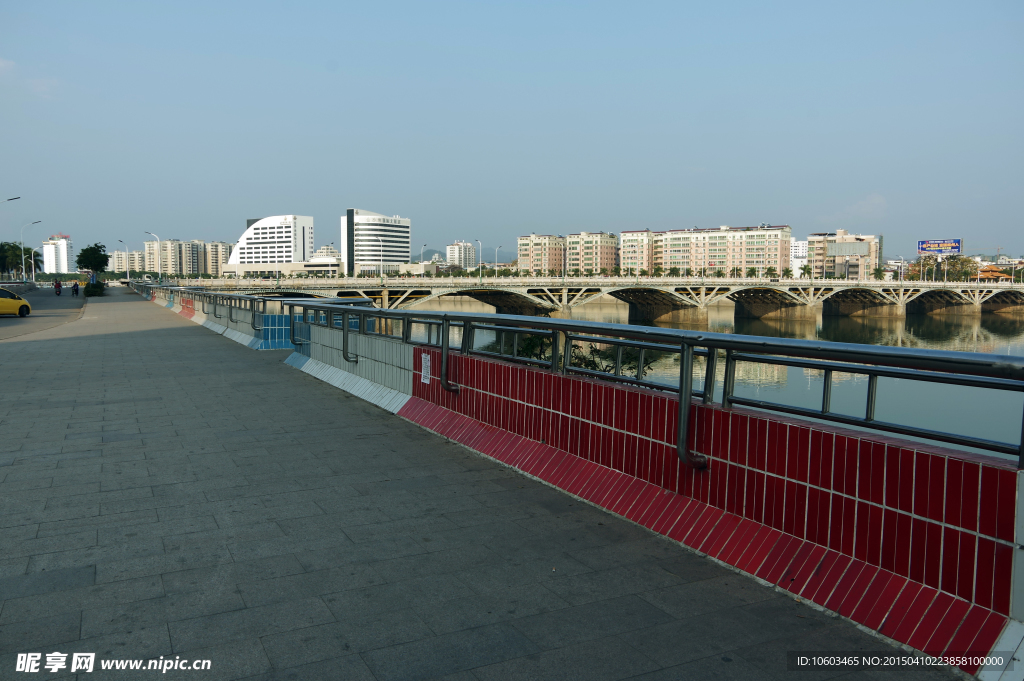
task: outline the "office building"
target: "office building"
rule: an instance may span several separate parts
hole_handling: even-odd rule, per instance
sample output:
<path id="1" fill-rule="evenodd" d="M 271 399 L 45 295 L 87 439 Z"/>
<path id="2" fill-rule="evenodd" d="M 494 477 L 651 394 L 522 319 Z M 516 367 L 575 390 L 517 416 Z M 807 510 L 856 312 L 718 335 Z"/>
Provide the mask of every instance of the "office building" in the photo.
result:
<path id="1" fill-rule="evenodd" d="M 398 273 L 400 264 L 409 263 L 411 259 L 411 220 L 395 215 L 390 217 L 361 209 L 348 209 L 346 215 L 341 218 L 341 256 L 346 273 L 351 277 L 361 273 L 380 275 L 382 267 L 385 273 Z"/>
<path id="2" fill-rule="evenodd" d="M 518 268 L 523 273 L 536 276 L 561 276 L 563 271 L 566 252 L 566 237 L 559 235 L 539 235 L 532 233 L 527 236 L 520 236 L 517 240 L 517 250 Z"/>
<path id="3" fill-rule="evenodd" d="M 453 244 L 449 244 L 446 248 L 446 260 L 448 265 L 461 267 L 466 270 L 476 268 L 477 262 L 477 255 L 475 246 L 471 243 L 461 241 L 457 241 Z"/>
<path id="4" fill-rule="evenodd" d="M 802 268 L 808 264 L 808 241 L 804 240 L 800 241 L 791 241 L 790 256 L 790 267 L 795 277 L 802 277 Z"/>
<path id="5" fill-rule="evenodd" d="M 582 275 L 609 274 L 618 263 L 619 251 L 619 239 L 617 235 L 603 232 L 591 233 L 587 231 L 569 235 L 566 239 L 567 252 L 566 256 L 567 268 L 570 273 L 577 271 Z"/>
<path id="6" fill-rule="evenodd" d="M 246 230 L 236 243 L 228 257 L 227 264 L 241 266 L 232 269 L 245 272 L 248 266 L 253 266 L 248 270 L 263 272 L 277 272 L 275 268 L 269 265 L 306 262 L 313 255 L 314 219 L 308 216 L 288 215 L 280 215 L 257 219 L 247 220 Z"/>
<path id="7" fill-rule="evenodd" d="M 811 234 L 808 239 L 808 262 L 811 266 L 814 278 L 835 278 L 852 279 L 864 281 L 872 278 L 874 270 L 884 262 L 882 236 L 851 234 L 846 230 L 837 230 L 833 233 L 819 233 Z"/>
<path id="8" fill-rule="evenodd" d="M 75 263 L 76 257 L 70 236 L 63 234 L 51 235 L 48 240 L 44 241 L 42 246 L 43 268 L 43 273 L 72 273 L 78 271 Z"/>

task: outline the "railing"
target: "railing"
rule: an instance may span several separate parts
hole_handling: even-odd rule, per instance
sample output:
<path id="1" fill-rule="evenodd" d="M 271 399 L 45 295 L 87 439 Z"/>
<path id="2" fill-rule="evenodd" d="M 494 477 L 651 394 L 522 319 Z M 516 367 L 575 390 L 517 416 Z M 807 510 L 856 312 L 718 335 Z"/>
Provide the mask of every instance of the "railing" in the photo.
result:
<path id="1" fill-rule="evenodd" d="M 342 331 L 345 360 L 358 361 L 349 351 L 349 333 L 389 336 L 408 344 L 438 346 L 441 351 L 440 381 L 444 389 L 458 393 L 458 386 L 449 382 L 448 369 L 452 327 L 461 329 L 460 354 L 481 355 L 534 366 L 566 375 L 574 374 L 688 395 L 712 404 L 719 353 L 724 353 L 723 408 L 740 405 L 996 452 L 1017 457 L 1018 467 L 1024 467 L 1024 418 L 1020 442 L 1009 443 L 878 420 L 875 413 L 878 378 L 894 378 L 1024 393 L 1024 358 L 980 354 L 697 332 L 685 330 L 507 315 L 469 314 L 372 309 L 323 304 L 319 301 L 287 300 L 292 328 L 298 321 Z M 820 410 L 804 408 L 735 395 L 736 363 L 751 362 L 822 370 L 825 378 Z M 835 371 L 868 376 L 868 389 L 862 418 L 831 411 L 832 376 Z M 648 380 L 645 354 L 678 353 L 680 368 L 678 384 L 671 386 Z M 705 458 L 688 450 L 689 416 L 688 401 L 679 399 L 678 456 L 696 469 L 706 466 Z M 581 345 L 589 343 L 594 348 L 608 348 L 614 361 L 603 369 L 590 362 Z M 694 357 L 705 358 L 702 388 L 693 389 Z M 477 344 L 478 334 L 491 334 L 494 340 L 480 348 Z M 413 334 L 416 326 L 426 326 L 426 334 Z M 343 321 L 334 323 L 339 312 Z M 295 308 L 303 309 L 297 319 Z"/>
<path id="2" fill-rule="evenodd" d="M 446 391 L 458 392 L 460 386 L 450 383 L 448 371 L 452 327 L 461 331 L 460 354 L 479 355 L 532 366 L 563 375 L 578 375 L 698 397 L 706 404 L 713 403 L 718 360 L 724 355 L 723 407 L 744 406 L 969 447 L 1017 457 L 1018 468 L 1024 468 L 1024 414 L 1020 442 L 1009 443 L 878 420 L 875 412 L 879 377 L 1024 393 L 1024 358 L 1008 356 L 698 332 L 674 329 L 497 314 L 466 314 L 369 308 L 369 300 L 353 306 L 352 299 L 284 298 L 217 293 L 201 290 L 134 283 L 136 290 L 201 300 L 203 312 L 210 301 L 216 318 L 218 305 L 228 307 L 230 320 L 236 308 L 253 311 L 252 328 L 259 331 L 254 317 L 265 312 L 267 301 L 275 301 L 288 311 L 292 343 L 299 346 L 310 342 L 307 333 L 296 333 L 296 322 L 340 330 L 344 359 L 355 364 L 359 358 L 350 351 L 350 333 L 392 337 L 406 344 L 437 346 L 441 352 L 440 382 Z M 820 370 L 824 376 L 820 408 L 812 409 L 735 395 L 736 363 L 745 362 Z M 862 417 L 832 412 L 832 378 L 836 371 L 869 378 Z M 680 366 L 678 383 L 672 386 L 649 379 L 649 358 L 665 354 L 678 354 Z M 681 459 L 697 469 L 707 465 L 704 457 L 688 450 L 689 412 L 687 401 L 680 399 L 677 450 Z M 694 358 L 704 359 L 704 374 L 701 388 L 693 389 Z M 593 360 L 595 348 L 605 348 L 606 367 Z M 493 338 L 478 348 L 478 334 Z M 414 334 L 414 327 L 424 327 L 424 333 Z M 582 344 L 590 344 L 589 358 Z"/>

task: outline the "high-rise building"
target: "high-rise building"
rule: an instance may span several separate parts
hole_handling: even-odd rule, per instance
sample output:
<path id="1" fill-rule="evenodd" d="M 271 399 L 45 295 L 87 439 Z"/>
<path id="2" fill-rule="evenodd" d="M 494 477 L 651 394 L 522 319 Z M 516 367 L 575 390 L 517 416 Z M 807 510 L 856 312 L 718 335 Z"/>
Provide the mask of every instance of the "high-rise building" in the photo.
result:
<path id="1" fill-rule="evenodd" d="M 853 234 L 841 229 L 833 233 L 814 233 L 808 237 L 808 261 L 811 266 L 814 278 L 839 278 L 865 280 L 870 278 L 883 261 L 883 241 L 881 236 Z"/>
<path id="2" fill-rule="evenodd" d="M 471 269 L 476 267 L 477 261 L 477 255 L 475 246 L 471 243 L 461 241 L 457 241 L 453 244 L 446 245 L 446 258 L 447 264 L 461 267 L 465 269 Z"/>
<path id="3" fill-rule="evenodd" d="M 205 246 L 204 261 L 202 273 L 207 274 L 215 278 L 221 277 L 223 273 L 223 268 L 227 263 L 233 248 L 233 244 L 226 242 L 207 242 Z"/>
<path id="4" fill-rule="evenodd" d="M 69 235 L 61 234 L 51 235 L 49 239 L 43 242 L 42 249 L 44 273 L 72 273 L 78 271 L 75 263 L 76 255 Z"/>
<path id="5" fill-rule="evenodd" d="M 628 230 L 620 232 L 620 266 L 623 274 L 638 274 L 644 271 L 648 273 L 653 272 L 654 262 L 655 245 L 661 234 L 647 229 L 645 230 Z"/>
<path id="6" fill-rule="evenodd" d="M 139 272 L 145 270 L 145 252 L 136 250 L 134 251 L 114 251 L 110 253 L 107 267 L 107 271 L 115 273 Z"/>
<path id="7" fill-rule="evenodd" d="M 619 239 L 617 235 L 603 232 L 592 233 L 587 232 L 569 234 L 566 240 L 567 246 L 567 254 L 566 259 L 569 272 L 579 271 L 583 275 L 601 274 L 602 270 L 609 275 L 618 263 L 619 251 Z"/>
<path id="8" fill-rule="evenodd" d="M 282 215 L 247 221 L 247 228 L 230 253 L 226 264 L 234 265 L 288 263 L 306 262 L 313 254 L 314 220 L 311 216 Z M 260 268 L 265 271 L 274 268 Z"/>
<path id="9" fill-rule="evenodd" d="M 621 232 L 620 264 L 624 273 L 637 274 L 646 271 L 653 274 L 657 268 L 668 274 L 675 268 L 683 275 L 688 269 L 691 274 L 710 274 L 720 271 L 727 275 L 744 276 L 752 269 L 761 277 L 772 268 L 777 275 L 790 266 L 791 227 L 784 225 L 774 226 L 765 224 L 755 227 L 723 227 L 708 229 L 689 229 L 654 232 L 647 230 Z"/>
<path id="10" fill-rule="evenodd" d="M 517 242 L 517 257 L 519 270 L 524 273 L 537 276 L 544 276 L 548 275 L 561 276 L 563 271 L 566 254 L 566 237 L 559 235 L 539 235 L 532 233 L 527 236 L 519 236 Z"/>
<path id="11" fill-rule="evenodd" d="M 380 274 L 382 268 L 385 272 L 398 273 L 400 264 L 411 262 L 411 220 L 395 215 L 390 217 L 361 209 L 348 209 L 346 216 L 341 218 L 341 254 L 344 265 L 344 270 L 350 277 L 363 272 Z"/>
<path id="12" fill-rule="evenodd" d="M 183 267 L 183 257 L 186 253 L 182 247 L 182 241 L 171 239 L 172 240 L 151 241 L 144 242 L 145 256 L 145 270 L 173 276 L 184 274 Z"/>

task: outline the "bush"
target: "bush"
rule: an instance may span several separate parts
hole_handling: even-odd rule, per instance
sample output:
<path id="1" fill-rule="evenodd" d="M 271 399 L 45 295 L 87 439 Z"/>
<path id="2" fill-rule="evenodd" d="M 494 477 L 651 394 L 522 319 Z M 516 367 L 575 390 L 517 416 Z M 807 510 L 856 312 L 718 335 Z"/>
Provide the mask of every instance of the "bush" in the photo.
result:
<path id="1" fill-rule="evenodd" d="M 101 281 L 94 284 L 90 283 L 85 284 L 83 291 L 86 297 L 101 296 L 104 294 L 104 285 Z"/>

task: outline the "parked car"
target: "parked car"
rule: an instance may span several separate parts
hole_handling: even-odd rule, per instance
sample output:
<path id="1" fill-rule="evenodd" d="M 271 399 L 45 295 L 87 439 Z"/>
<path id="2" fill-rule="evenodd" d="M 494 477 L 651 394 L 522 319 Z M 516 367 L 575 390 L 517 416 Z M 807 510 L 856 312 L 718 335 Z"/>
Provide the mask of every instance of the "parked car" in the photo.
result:
<path id="1" fill-rule="evenodd" d="M 28 316 L 31 312 L 31 306 L 27 300 L 7 289 L 0 288 L 0 315 L 17 315 L 21 317 Z"/>

